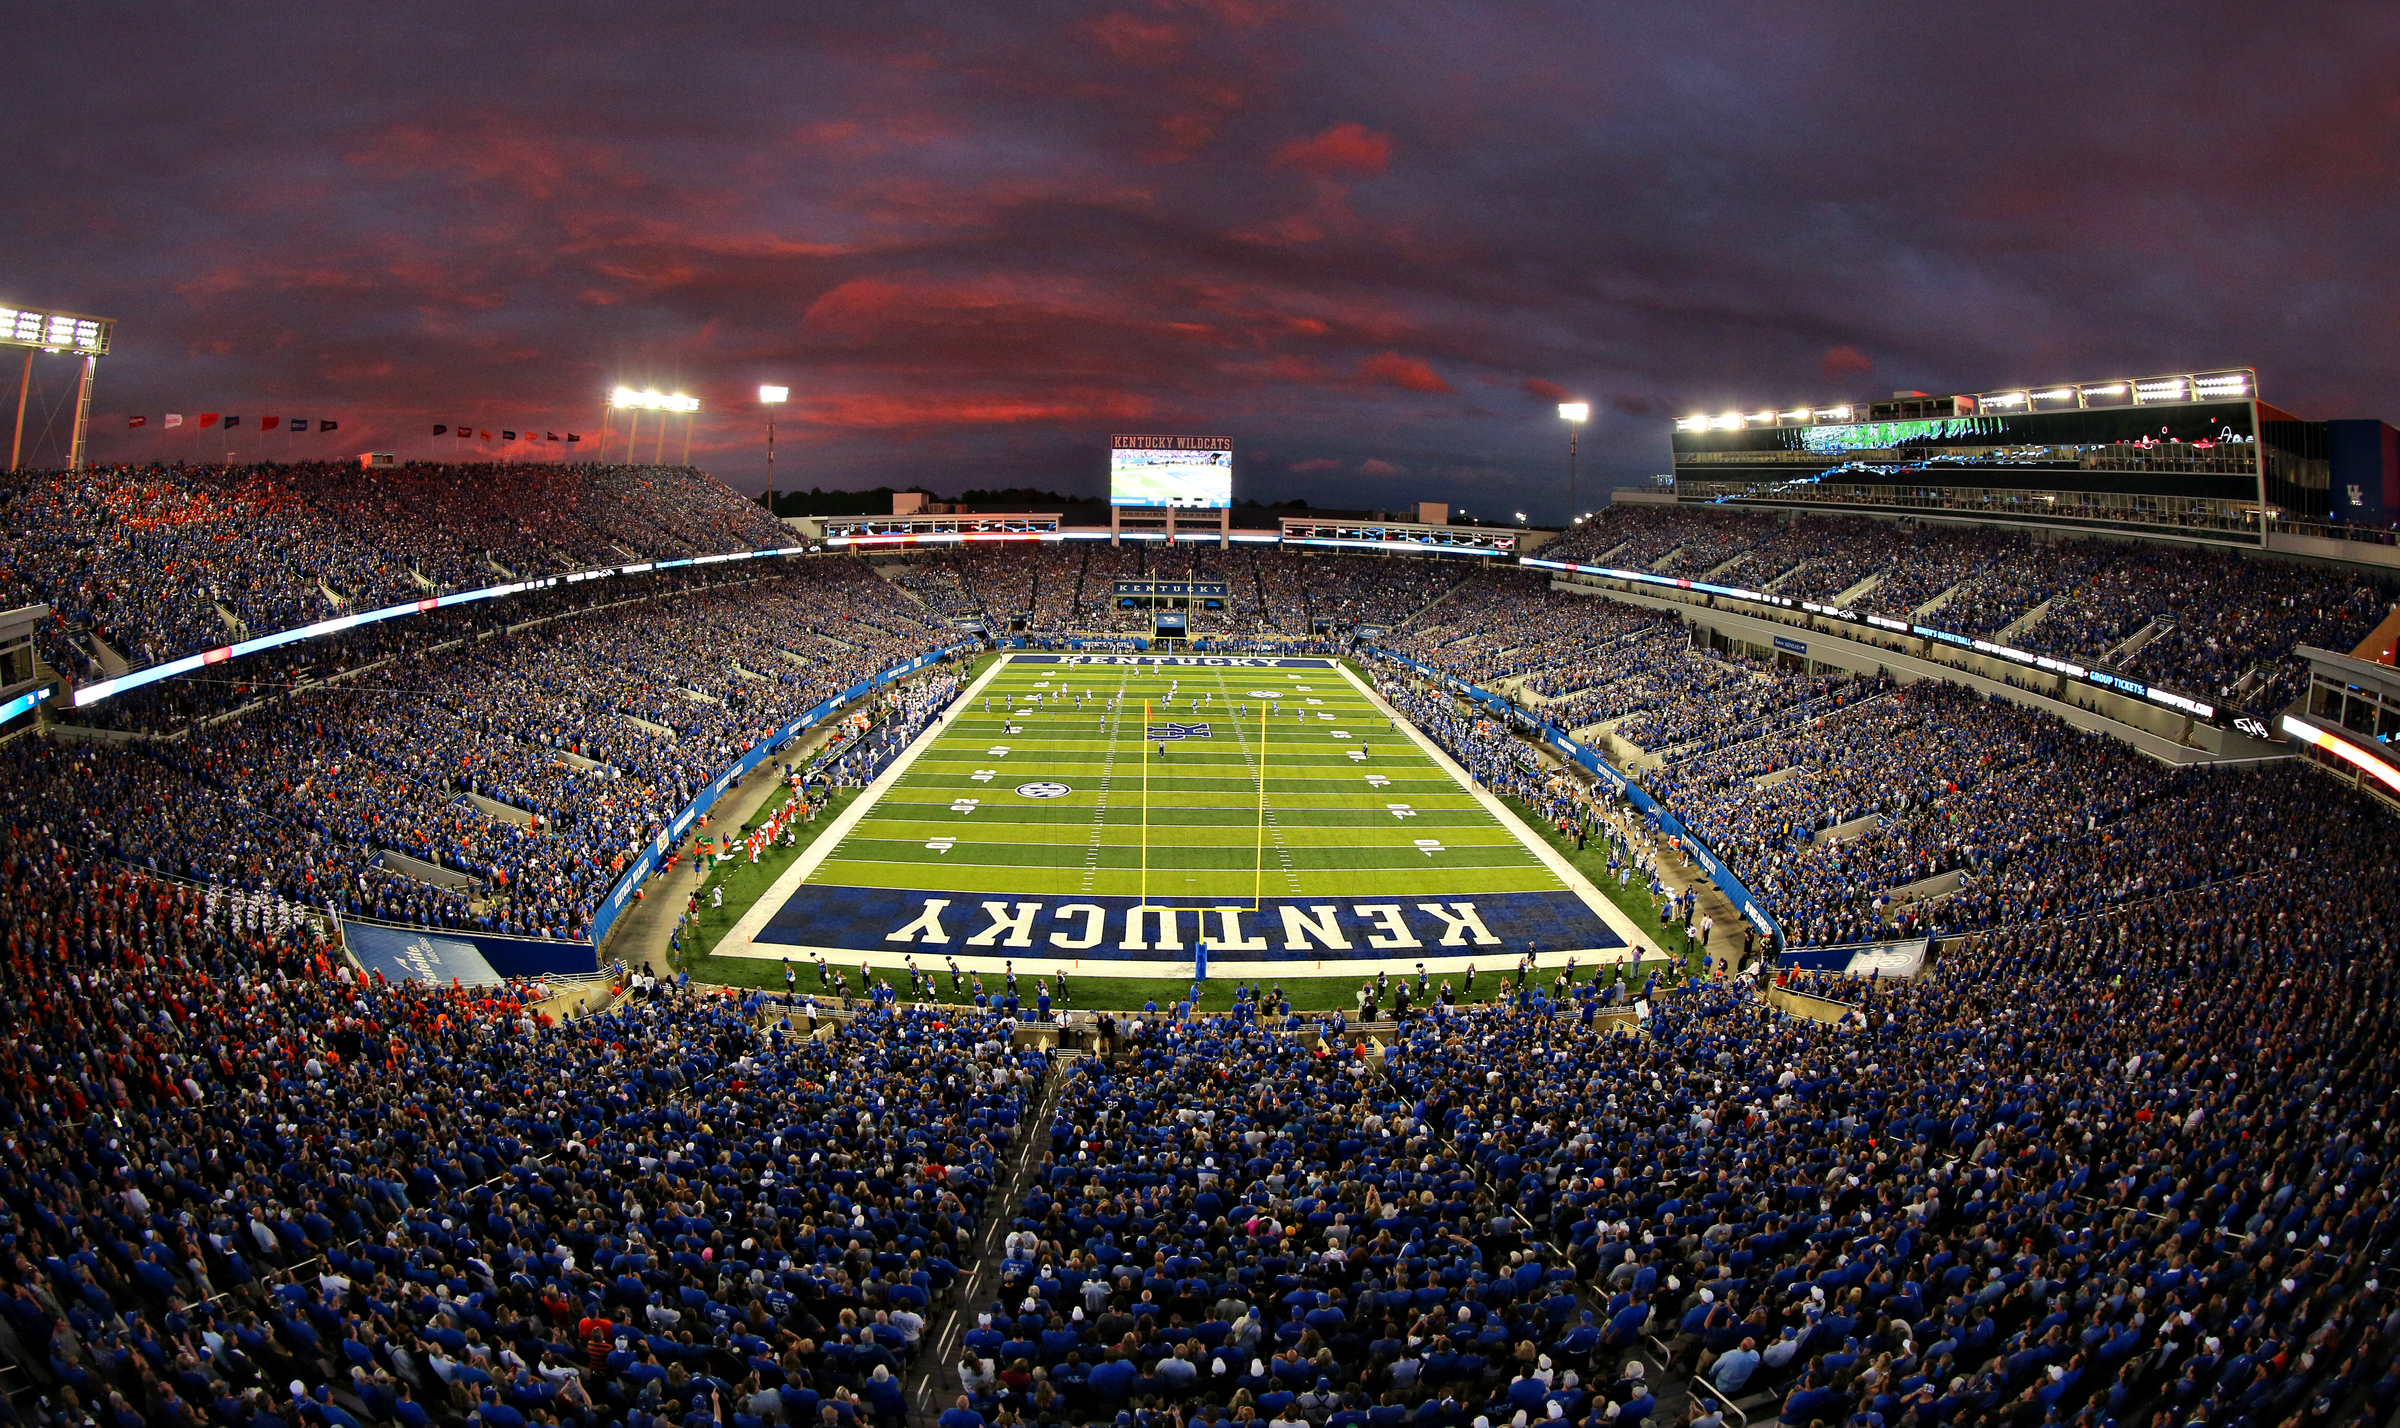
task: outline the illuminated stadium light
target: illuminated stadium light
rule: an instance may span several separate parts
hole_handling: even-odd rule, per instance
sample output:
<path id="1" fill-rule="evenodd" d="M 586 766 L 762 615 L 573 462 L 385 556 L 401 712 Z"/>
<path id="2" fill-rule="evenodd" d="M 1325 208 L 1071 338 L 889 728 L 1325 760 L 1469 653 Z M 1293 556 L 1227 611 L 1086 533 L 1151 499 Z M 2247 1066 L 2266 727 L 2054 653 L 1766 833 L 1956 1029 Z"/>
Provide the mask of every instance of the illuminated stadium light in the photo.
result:
<path id="1" fill-rule="evenodd" d="M 1587 402 L 1566 402 L 1558 404 L 1558 413 L 1561 418 L 1570 422 L 1583 422 L 1588 420 L 1590 408 Z"/>
<path id="2" fill-rule="evenodd" d="M 1858 421 L 1915 420 L 1921 418 L 1970 417 L 1980 412 L 1996 416 L 2058 413 L 2073 408 L 2242 400 L 2256 395 L 2256 374 L 2252 369 L 2242 368 L 2195 374 L 2167 374 L 2133 379 L 1937 396 L 1918 392 L 1896 393 L 1894 401 L 1861 409 L 1847 404 L 1818 408 L 1686 416 L 1673 423 L 1677 432 L 1733 431 L 1763 426 L 1846 426 Z"/>
<path id="3" fill-rule="evenodd" d="M 617 387 L 611 394 L 610 405 L 618 409 L 651 410 L 687 414 L 700 411 L 699 399 L 681 394 L 667 394 L 649 390 L 637 391 L 624 387 Z"/>
<path id="4" fill-rule="evenodd" d="M 762 404 L 772 405 L 787 402 L 789 395 L 789 387 L 783 386 L 760 385 L 759 390 L 759 399 Z"/>
<path id="5" fill-rule="evenodd" d="M 113 333 L 113 319 L 59 311 L 24 309 L 0 306 L 0 346 L 24 347 L 53 352 L 72 352 L 97 356 L 108 354 Z"/>

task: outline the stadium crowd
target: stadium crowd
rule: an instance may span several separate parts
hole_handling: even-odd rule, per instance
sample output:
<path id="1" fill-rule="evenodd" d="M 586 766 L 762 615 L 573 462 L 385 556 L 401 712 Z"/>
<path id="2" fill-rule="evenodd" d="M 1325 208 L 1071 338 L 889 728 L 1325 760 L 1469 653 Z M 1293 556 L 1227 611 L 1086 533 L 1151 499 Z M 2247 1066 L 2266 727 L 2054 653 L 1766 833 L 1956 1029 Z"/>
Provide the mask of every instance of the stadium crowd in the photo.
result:
<path id="1" fill-rule="evenodd" d="M 790 544 L 772 518 L 713 479 L 687 468 L 540 463 L 517 465 L 417 463 L 372 470 L 341 462 L 227 466 L 117 467 L 13 474 L 0 483 L 0 517 L 9 532 L 0 578 L 0 600 L 52 605 L 52 617 L 39 633 L 43 658 L 62 673 L 87 678 L 104 668 L 96 638 L 136 668 L 254 635 L 435 594 L 634 560 L 717 553 Z"/>
<path id="2" fill-rule="evenodd" d="M 2121 544 L 2107 540 L 2045 541 L 2025 533 L 1955 525 L 1650 506 L 1614 506 L 1536 552 L 1543 558 L 1663 573 L 1830 603 L 1918 621 L 1967 636 L 2004 640 L 2018 647 L 2131 673 L 2157 684 L 2268 712 L 2290 702 L 2305 682 L 2305 667 L 2291 652 L 2301 643 L 2346 652 L 2378 624 L 2394 603 L 2389 587 L 2353 573 L 2242 557 L 2230 551 Z"/>
<path id="3" fill-rule="evenodd" d="M 726 765 L 821 702 L 938 644 L 941 634 L 855 562 L 817 561 L 762 577 L 703 587 L 658 583 L 646 599 L 614 602 L 582 617 L 416 651 L 348 678 L 273 699 L 244 717 L 194 726 L 178 738 L 114 743 L 23 740 L 7 748 L 13 821 L 51 828 L 95 852 L 179 877 L 252 888 L 378 920 L 560 938 L 586 936 L 593 911 L 644 846 Z M 388 853 L 459 875 L 449 880 L 398 873 Z"/>
<path id="4" fill-rule="evenodd" d="M 465 612 L 344 642 L 345 680 L 224 694 L 262 707 L 153 740 L 12 740 L 0 837 L 0 1131 L 0 1417 L 45 1428 L 1160 1428 L 1264 1423 L 1274 1428 L 1723 1428 L 1727 1401 L 1790 1428 L 2348 1428 L 2400 1408 L 2391 1117 L 2400 896 L 2387 874 L 2388 813 L 2305 768 L 2169 771 L 2048 717 L 1939 686 L 1856 687 L 1720 664 L 1656 634 L 1647 615 L 1456 567 L 1275 554 L 1247 564 L 1264 622 L 1423 617 L 1394 643 L 1426 664 L 1563 702 L 1651 680 L 1634 717 L 1666 745 L 1720 704 L 1748 735 L 1683 752 L 1653 786 L 1811 942 L 1909 921 L 1884 893 L 1949 870 L 1972 876 L 1924 915 L 1968 934 L 1930 978 L 1801 981 L 1847 1010 L 1829 1023 L 1772 1011 L 1753 970 L 1650 980 L 1636 1030 L 1591 984 L 1517 982 L 1497 1003 L 1425 1007 L 1372 1039 L 1239 1013 L 1131 1024 L 1112 1053 L 1059 1065 L 998 1014 L 890 1005 L 822 1024 L 796 1001 L 649 983 L 592 1017 L 554 1018 L 534 987 L 396 985 L 355 972 L 306 913 L 329 902 L 409 921 L 572 933 L 609 866 L 761 732 L 940 638 L 940 626 L 860 563 L 825 561 L 740 579 L 634 577 L 604 602 L 539 591 L 502 620 Z M 1496 720 L 1398 677 L 1385 693 L 1483 783 L 1610 841 L 1631 876 L 1654 855 Z M 359 592 L 375 588 L 373 524 L 417 519 L 307 486 L 232 487 L 183 477 L 152 511 L 249 491 L 249 520 L 319 541 Z M 117 584 L 88 568 L 139 544 L 82 547 L 39 520 L 11 575 L 36 587 L 85 559 L 77 618 L 169 640 L 175 612 L 117 609 L 177 587 L 184 546 Z M 958 590 L 1039 593 L 1055 564 L 1083 587 L 1130 562 L 1101 549 L 956 564 Z M 2237 663 L 2332 611 L 2303 580 L 2255 617 L 2192 613 Z M 574 525 L 474 518 L 492 559 L 593 558 Z M 687 506 L 632 503 L 596 524 L 611 544 L 713 538 Z M 2124 631 L 2143 602 L 2087 592 L 2062 628 Z M 236 612 L 307 598 L 272 555 Z M 393 872 L 386 849 L 468 876 L 463 890 Z M 1242 586 L 1240 558 L 1150 568 Z M 895 703 L 911 725 L 940 707 L 940 678 Z M 38 479 L 15 490 L 31 514 L 73 505 Z M 1689 561 L 1745 556 L 1712 524 Z M 1800 579 L 1827 555 L 1758 553 Z"/>
<path id="5" fill-rule="evenodd" d="M 971 1236 L 1046 1070 L 999 1031 L 918 1013 L 879 1012 L 815 1038 L 757 1005 L 677 990 L 562 1025 L 516 988 L 444 988 L 358 977 L 303 927 L 262 933 L 187 890 L 104 864 L 80 865 L 46 836 L 10 829 L 0 861 L 8 946 L 0 986 L 18 1033 L 0 1046 L 0 1210 L 13 1269 L 0 1350 L 33 1395 L 9 1417 L 57 1425 L 648 1424 L 772 1402 L 779 1422 L 817 1423 L 820 1402 L 881 1419 L 892 1366 L 914 1353 L 926 1306 L 971 1262 Z"/>

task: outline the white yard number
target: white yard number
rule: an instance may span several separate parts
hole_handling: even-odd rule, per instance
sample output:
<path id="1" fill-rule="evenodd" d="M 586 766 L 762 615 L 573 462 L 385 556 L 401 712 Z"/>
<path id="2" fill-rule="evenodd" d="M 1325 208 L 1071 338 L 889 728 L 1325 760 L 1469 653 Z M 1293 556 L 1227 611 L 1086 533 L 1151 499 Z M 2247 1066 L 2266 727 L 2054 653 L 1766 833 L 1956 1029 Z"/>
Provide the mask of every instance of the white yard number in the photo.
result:
<path id="1" fill-rule="evenodd" d="M 979 806 L 981 800 L 973 798 L 962 798 L 953 802 L 951 806 L 954 812 L 962 814 L 972 814 Z"/>
<path id="2" fill-rule="evenodd" d="M 1409 805 L 1405 803 L 1391 803 L 1386 805 L 1387 809 L 1397 818 L 1401 819 L 1416 816 L 1416 811 Z"/>
<path id="3" fill-rule="evenodd" d="M 924 845 L 926 849 L 939 853 L 946 854 L 955 844 L 955 839 L 945 836 L 940 836 L 930 840 Z"/>
<path id="4" fill-rule="evenodd" d="M 1428 839 L 1413 840 L 1417 849 L 1429 858 L 1435 853 L 1444 850 L 1442 845 L 1438 840 Z"/>
<path id="5" fill-rule="evenodd" d="M 988 755 L 998 757 L 1005 757 L 1010 751 L 1009 746 L 994 746 L 987 750 Z"/>
<path id="6" fill-rule="evenodd" d="M 1365 781 L 1374 787 L 1387 787 L 1390 781 L 1387 776 L 1377 773 L 1365 774 Z"/>
<path id="7" fill-rule="evenodd" d="M 972 772 L 970 776 L 971 781 L 988 784 L 996 775 L 997 770 L 985 769 L 979 769 Z"/>

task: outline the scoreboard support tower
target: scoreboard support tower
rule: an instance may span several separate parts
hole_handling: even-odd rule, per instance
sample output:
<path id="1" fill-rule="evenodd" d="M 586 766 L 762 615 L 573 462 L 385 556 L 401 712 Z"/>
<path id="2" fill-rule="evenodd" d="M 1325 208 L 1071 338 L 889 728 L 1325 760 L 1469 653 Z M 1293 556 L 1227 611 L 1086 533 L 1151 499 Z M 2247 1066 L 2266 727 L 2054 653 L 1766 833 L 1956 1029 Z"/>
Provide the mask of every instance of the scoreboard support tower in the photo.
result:
<path id="1" fill-rule="evenodd" d="M 1112 547 L 1121 547 L 1130 514 L 1134 531 L 1160 530 L 1170 545 L 1176 540 L 1179 526 L 1198 529 L 1213 523 L 1217 533 L 1217 545 L 1220 550 L 1230 548 L 1231 512 L 1229 507 L 1203 508 L 1164 506 L 1122 506 L 1112 504 L 1110 508 L 1110 542 Z"/>

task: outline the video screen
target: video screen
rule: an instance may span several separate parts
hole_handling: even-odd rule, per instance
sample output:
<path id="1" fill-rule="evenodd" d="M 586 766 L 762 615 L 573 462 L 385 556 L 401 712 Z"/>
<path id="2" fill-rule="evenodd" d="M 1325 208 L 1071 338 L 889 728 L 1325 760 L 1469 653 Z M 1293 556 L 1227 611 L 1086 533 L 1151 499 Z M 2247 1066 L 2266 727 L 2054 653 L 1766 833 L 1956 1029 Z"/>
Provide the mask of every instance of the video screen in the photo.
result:
<path id="1" fill-rule="evenodd" d="M 1111 450 L 1111 505 L 1223 509 L 1232 503 L 1231 450 L 1133 449 L 1118 447 Z"/>

